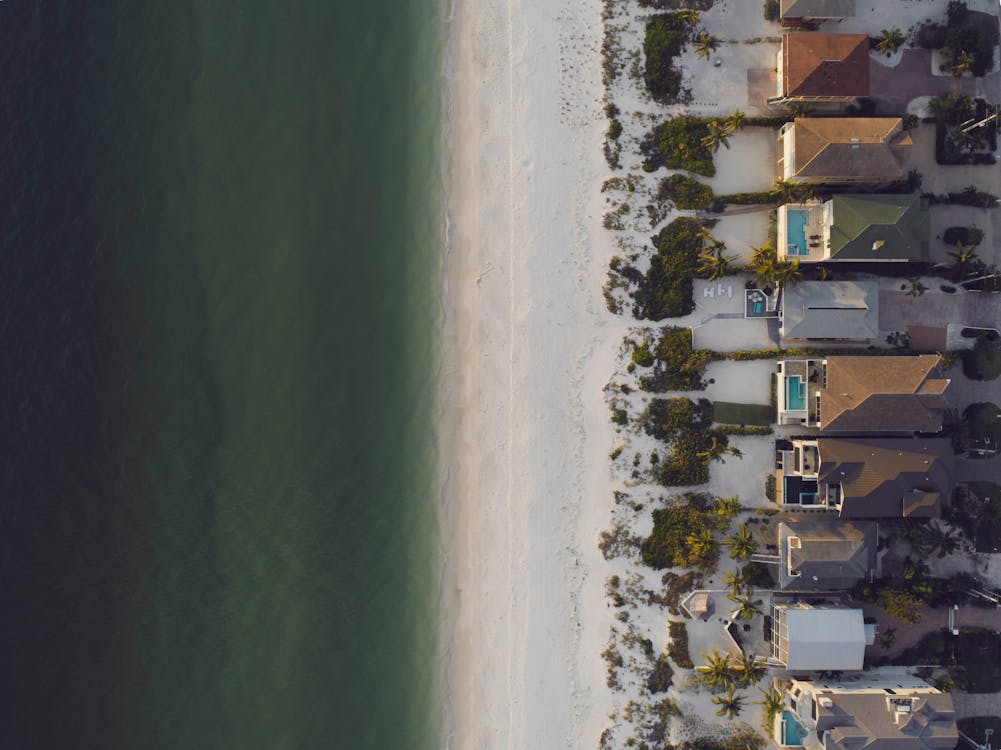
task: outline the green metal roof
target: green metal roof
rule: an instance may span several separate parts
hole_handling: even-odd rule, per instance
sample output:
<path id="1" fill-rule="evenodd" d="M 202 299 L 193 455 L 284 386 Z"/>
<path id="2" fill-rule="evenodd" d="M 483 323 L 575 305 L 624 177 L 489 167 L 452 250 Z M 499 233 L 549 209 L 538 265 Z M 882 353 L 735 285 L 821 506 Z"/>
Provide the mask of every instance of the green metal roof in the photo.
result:
<path id="1" fill-rule="evenodd" d="M 850 261 L 928 261 L 929 255 L 930 218 L 926 201 L 916 194 L 896 195 L 877 195 L 835 195 L 832 199 L 833 218 L 830 233 L 830 254 L 832 259 Z"/>

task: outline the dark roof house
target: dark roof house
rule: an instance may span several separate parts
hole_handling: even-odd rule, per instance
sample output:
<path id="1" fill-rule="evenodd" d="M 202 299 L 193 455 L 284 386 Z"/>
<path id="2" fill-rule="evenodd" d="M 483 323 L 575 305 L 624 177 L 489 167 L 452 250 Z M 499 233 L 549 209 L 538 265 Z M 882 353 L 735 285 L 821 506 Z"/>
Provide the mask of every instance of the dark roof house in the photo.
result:
<path id="1" fill-rule="evenodd" d="M 909 432 L 936 433 L 941 430 L 944 414 L 948 407 L 946 393 L 951 381 L 942 376 L 939 357 L 935 355 L 867 357 L 835 356 L 824 359 L 824 383 L 815 396 L 819 399 L 819 427 L 826 432 Z"/>
<path id="2" fill-rule="evenodd" d="M 827 281 L 809 281 L 784 286 L 782 292 L 780 334 L 783 340 L 801 341 L 816 340 L 843 341 L 865 343 L 879 338 L 879 285 L 873 282 Z"/>
<path id="3" fill-rule="evenodd" d="M 925 518 L 940 517 L 944 503 L 948 503 L 953 487 L 953 456 L 951 440 L 942 438 L 928 439 L 910 438 L 892 439 L 882 438 L 822 439 L 817 440 L 820 464 L 817 474 L 818 483 L 825 488 L 826 496 L 839 498 L 836 505 L 842 518 L 891 518 L 896 517 Z"/>
<path id="4" fill-rule="evenodd" d="M 872 523 L 817 519 L 790 520 L 779 523 L 778 527 L 779 571 L 779 588 L 788 591 L 834 591 L 848 589 L 877 569 L 876 525 Z"/>

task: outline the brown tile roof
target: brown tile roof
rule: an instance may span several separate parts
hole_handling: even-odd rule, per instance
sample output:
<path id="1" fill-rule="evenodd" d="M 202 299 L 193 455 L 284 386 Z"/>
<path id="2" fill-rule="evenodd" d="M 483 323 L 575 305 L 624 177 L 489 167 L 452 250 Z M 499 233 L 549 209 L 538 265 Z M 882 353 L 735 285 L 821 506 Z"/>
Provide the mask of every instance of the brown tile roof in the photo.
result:
<path id="1" fill-rule="evenodd" d="M 869 95 L 869 36 L 861 34 L 788 33 L 783 36 L 783 94 L 787 97 L 862 97 Z"/>
<path id="2" fill-rule="evenodd" d="M 817 443 L 821 461 L 818 478 L 821 483 L 841 485 L 843 494 L 840 516 L 844 518 L 939 517 L 944 498 L 950 495 L 952 487 L 953 456 L 951 442 L 947 439 L 928 439 L 906 438 L 899 439 L 869 438 L 840 439 L 820 438 Z"/>
<path id="3" fill-rule="evenodd" d="M 910 135 L 902 130 L 901 118 L 869 118 L 835 117 L 831 118 L 796 118 L 792 127 L 793 146 L 795 163 L 795 176 L 799 177 L 889 180 L 902 178 L 912 142 Z"/>
<path id="4" fill-rule="evenodd" d="M 821 426 L 824 431 L 891 432 L 917 432 L 934 433 L 941 430 L 944 410 L 948 405 L 944 395 L 951 381 L 940 376 L 938 355 L 914 356 L 840 356 L 827 358 L 827 385 L 819 390 L 821 406 Z"/>

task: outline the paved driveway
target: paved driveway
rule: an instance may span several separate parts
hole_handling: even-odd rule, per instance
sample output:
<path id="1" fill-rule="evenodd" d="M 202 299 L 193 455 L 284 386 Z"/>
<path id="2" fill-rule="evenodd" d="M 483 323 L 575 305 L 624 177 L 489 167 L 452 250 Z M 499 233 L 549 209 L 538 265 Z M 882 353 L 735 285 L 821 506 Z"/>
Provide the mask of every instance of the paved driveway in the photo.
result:
<path id="1" fill-rule="evenodd" d="M 886 332 L 906 330 L 908 326 L 922 326 L 943 327 L 949 325 L 995 328 L 1001 326 L 1001 293 L 961 292 L 950 294 L 940 291 L 941 280 L 925 279 L 926 286 L 932 287 L 920 297 L 911 297 L 899 289 L 904 280 L 889 280 L 880 290 L 879 299 L 880 330 Z"/>
<path id="2" fill-rule="evenodd" d="M 909 48 L 903 51 L 899 64 L 893 67 L 884 66 L 875 55 L 870 57 L 870 95 L 877 103 L 877 115 L 901 115 L 906 113 L 908 103 L 915 98 L 959 91 L 968 96 L 986 95 L 993 99 L 999 86 L 999 73 L 990 74 L 981 79 L 967 78 L 957 79 L 951 76 L 932 75 L 932 50 Z"/>

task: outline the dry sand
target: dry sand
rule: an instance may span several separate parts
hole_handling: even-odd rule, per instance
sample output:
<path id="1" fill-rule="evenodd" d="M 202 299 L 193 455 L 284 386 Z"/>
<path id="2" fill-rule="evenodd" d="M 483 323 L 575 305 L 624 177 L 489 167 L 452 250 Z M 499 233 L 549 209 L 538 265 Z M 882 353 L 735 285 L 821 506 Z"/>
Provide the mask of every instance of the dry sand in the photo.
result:
<path id="1" fill-rule="evenodd" d="M 449 244 L 446 286 L 445 454 L 447 467 L 445 508 L 448 746 L 452 748 L 549 748 L 593 746 L 602 725 L 600 710 L 610 704 L 599 654 L 604 636 L 602 583 L 588 576 L 599 554 L 595 540 L 607 514 L 611 488 L 608 458 L 611 430 L 601 391 L 627 323 L 605 312 L 600 293 L 612 238 L 600 228 L 600 182 L 606 170 L 601 156 L 600 7 L 567 0 L 458 0 L 451 27 Z"/>

